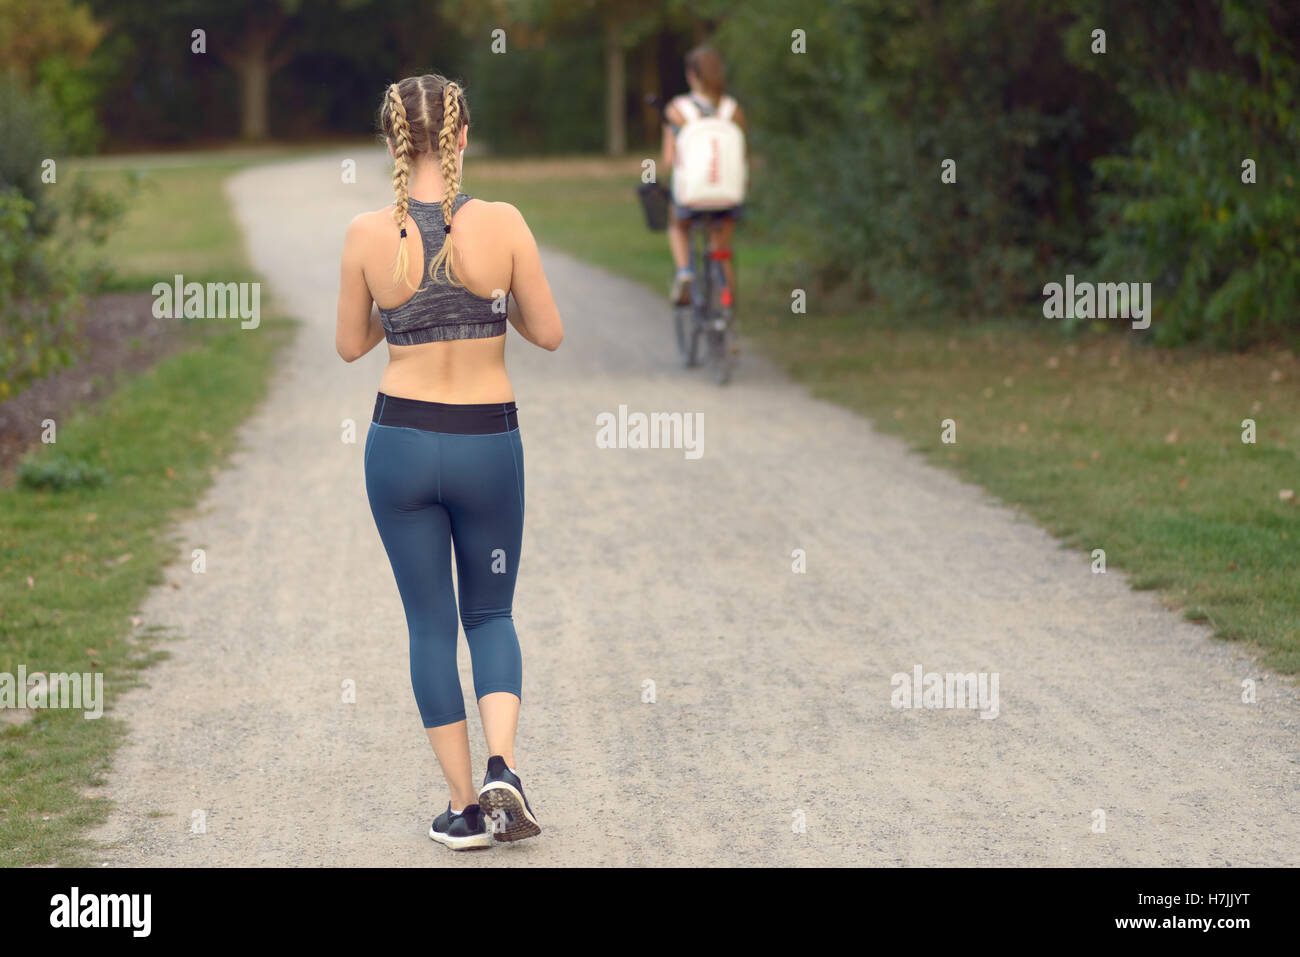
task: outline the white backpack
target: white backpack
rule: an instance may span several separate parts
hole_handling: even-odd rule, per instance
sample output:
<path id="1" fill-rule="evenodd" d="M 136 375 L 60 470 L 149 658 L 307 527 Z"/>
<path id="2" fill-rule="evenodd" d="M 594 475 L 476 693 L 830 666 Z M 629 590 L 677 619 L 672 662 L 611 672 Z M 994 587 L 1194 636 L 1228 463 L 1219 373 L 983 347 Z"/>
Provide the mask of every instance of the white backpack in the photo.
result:
<path id="1" fill-rule="evenodd" d="M 716 111 L 705 114 L 698 103 L 688 95 L 676 101 L 687 119 L 677 134 L 672 186 L 674 201 L 680 206 L 702 210 L 731 208 L 740 205 L 744 200 L 747 182 L 744 133 L 733 119 L 737 104 L 731 96 L 723 96 Z"/>

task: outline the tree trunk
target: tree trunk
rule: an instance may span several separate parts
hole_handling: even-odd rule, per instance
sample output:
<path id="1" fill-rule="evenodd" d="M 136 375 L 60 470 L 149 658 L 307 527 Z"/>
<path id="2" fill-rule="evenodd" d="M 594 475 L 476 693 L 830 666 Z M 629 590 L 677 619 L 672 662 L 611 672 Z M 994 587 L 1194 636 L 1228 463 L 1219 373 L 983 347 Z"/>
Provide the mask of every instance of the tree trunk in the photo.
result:
<path id="1" fill-rule="evenodd" d="M 658 58 L 659 37 L 655 36 L 653 41 L 644 45 L 641 67 L 641 88 L 638 92 L 641 107 L 639 111 L 645 140 L 653 151 L 659 141 L 660 117 L 657 110 L 645 102 L 645 97 L 652 94 L 661 95 Z"/>
<path id="2" fill-rule="evenodd" d="M 268 137 L 267 106 L 269 83 L 269 75 L 265 58 L 244 60 L 239 69 L 239 74 L 241 97 L 241 134 L 243 139 L 257 141 L 264 140 Z"/>
<path id="3" fill-rule="evenodd" d="M 620 21 L 612 18 L 605 24 L 606 120 L 606 152 L 610 155 L 622 155 L 627 149 L 625 59 L 625 52 L 622 42 L 622 25 Z"/>
<path id="4" fill-rule="evenodd" d="M 240 122 L 242 139 L 258 142 L 267 139 L 269 134 L 268 115 L 269 93 L 269 80 L 274 68 L 270 58 L 271 43 L 275 31 L 271 29 L 253 28 L 246 33 L 246 42 L 240 52 L 229 59 L 230 65 L 237 75 L 240 93 Z"/>

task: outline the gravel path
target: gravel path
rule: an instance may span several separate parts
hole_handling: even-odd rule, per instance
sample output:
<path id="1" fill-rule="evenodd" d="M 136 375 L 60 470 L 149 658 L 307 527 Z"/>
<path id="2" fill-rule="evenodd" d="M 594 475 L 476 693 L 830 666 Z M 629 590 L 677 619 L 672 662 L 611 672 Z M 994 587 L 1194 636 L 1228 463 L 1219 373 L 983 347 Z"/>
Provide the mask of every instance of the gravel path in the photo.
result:
<path id="1" fill-rule="evenodd" d="M 357 185 L 339 183 L 342 155 L 261 167 L 238 174 L 228 186 L 254 262 L 283 308 L 305 321 L 268 401 L 242 430 L 244 446 L 179 533 L 178 560 L 143 607 L 144 626 L 167 625 L 183 636 L 115 710 L 132 728 L 105 789 L 119 810 L 94 836 L 105 843 L 99 859 L 118 865 L 1021 865 L 1252 865 L 1300 863 L 1296 689 L 1141 594 L 971 487 L 931 467 L 851 413 L 814 399 L 750 354 L 726 390 L 676 366 L 663 298 L 555 252 L 543 255 L 567 328 L 563 348 L 551 355 L 511 337 L 508 359 L 520 409 L 528 487 L 524 556 L 514 611 L 526 662 L 518 764 L 545 833 L 526 843 L 456 856 L 424 835 L 446 798 L 409 689 L 405 625 L 397 591 L 365 501 L 361 453 L 385 350 L 347 366 L 333 352 L 338 259 L 347 220 L 388 197 L 383 153 L 361 157 Z M 998 716 L 986 721 L 971 709 L 894 709 L 890 676 L 924 671 L 998 674 Z M 597 415 L 629 411 L 703 413 L 703 451 L 597 448 Z M 476 712 L 470 710 L 476 779 L 487 762 Z M 207 574 L 189 572 L 190 548 L 207 548 Z M 1257 680 L 1258 703 L 1241 703 L 1246 678 Z M 339 441 L 345 419 L 357 422 L 355 444 Z M 465 642 L 461 642 L 462 685 L 472 688 Z M 792 572 L 794 550 L 806 553 L 806 573 Z M 355 682 L 356 704 L 341 701 L 345 681 Z M 193 833 L 194 812 L 203 811 L 206 833 Z"/>

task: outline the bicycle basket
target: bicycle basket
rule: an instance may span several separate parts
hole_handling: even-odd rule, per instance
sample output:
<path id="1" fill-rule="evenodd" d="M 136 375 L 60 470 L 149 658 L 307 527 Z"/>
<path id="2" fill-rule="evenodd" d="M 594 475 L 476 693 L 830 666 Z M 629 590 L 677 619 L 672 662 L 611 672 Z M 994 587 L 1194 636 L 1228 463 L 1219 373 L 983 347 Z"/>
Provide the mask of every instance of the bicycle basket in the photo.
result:
<path id="1" fill-rule="evenodd" d="M 653 231 L 662 231 L 667 228 L 669 195 L 667 189 L 657 183 L 642 183 L 637 190 L 646 219 L 647 228 Z"/>

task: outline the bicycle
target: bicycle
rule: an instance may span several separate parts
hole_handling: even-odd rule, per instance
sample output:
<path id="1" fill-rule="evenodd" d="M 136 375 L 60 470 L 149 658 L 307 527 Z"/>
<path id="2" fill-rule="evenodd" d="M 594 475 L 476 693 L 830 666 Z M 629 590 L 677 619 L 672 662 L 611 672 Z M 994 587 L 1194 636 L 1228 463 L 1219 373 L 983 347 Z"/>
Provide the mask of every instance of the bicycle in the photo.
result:
<path id="1" fill-rule="evenodd" d="M 723 261 L 732 253 L 708 249 L 709 227 L 721 217 L 721 213 L 697 212 L 690 216 L 690 262 L 694 277 L 691 287 L 691 302 L 673 305 L 674 323 L 679 356 L 685 367 L 690 368 L 699 364 L 699 348 L 702 337 L 707 343 L 709 364 L 715 382 L 722 386 L 728 382 L 734 369 L 737 348 L 730 288 L 726 284 Z M 707 263 L 706 268 L 700 268 L 702 262 Z"/>
<path id="2" fill-rule="evenodd" d="M 726 282 L 723 261 L 732 255 L 731 251 L 709 250 L 709 227 L 724 217 L 725 213 L 700 210 L 690 214 L 689 246 L 690 262 L 694 278 L 691 285 L 691 302 L 673 305 L 674 326 L 679 356 L 685 367 L 690 368 L 699 364 L 699 348 L 702 337 L 707 342 L 709 363 L 715 380 L 721 386 L 730 380 L 738 350 L 732 304 L 732 293 Z M 666 189 L 656 183 L 642 186 L 639 191 L 650 229 L 666 229 L 669 198 Z M 647 104 L 656 107 L 666 123 L 666 103 L 656 95 L 646 97 Z"/>

